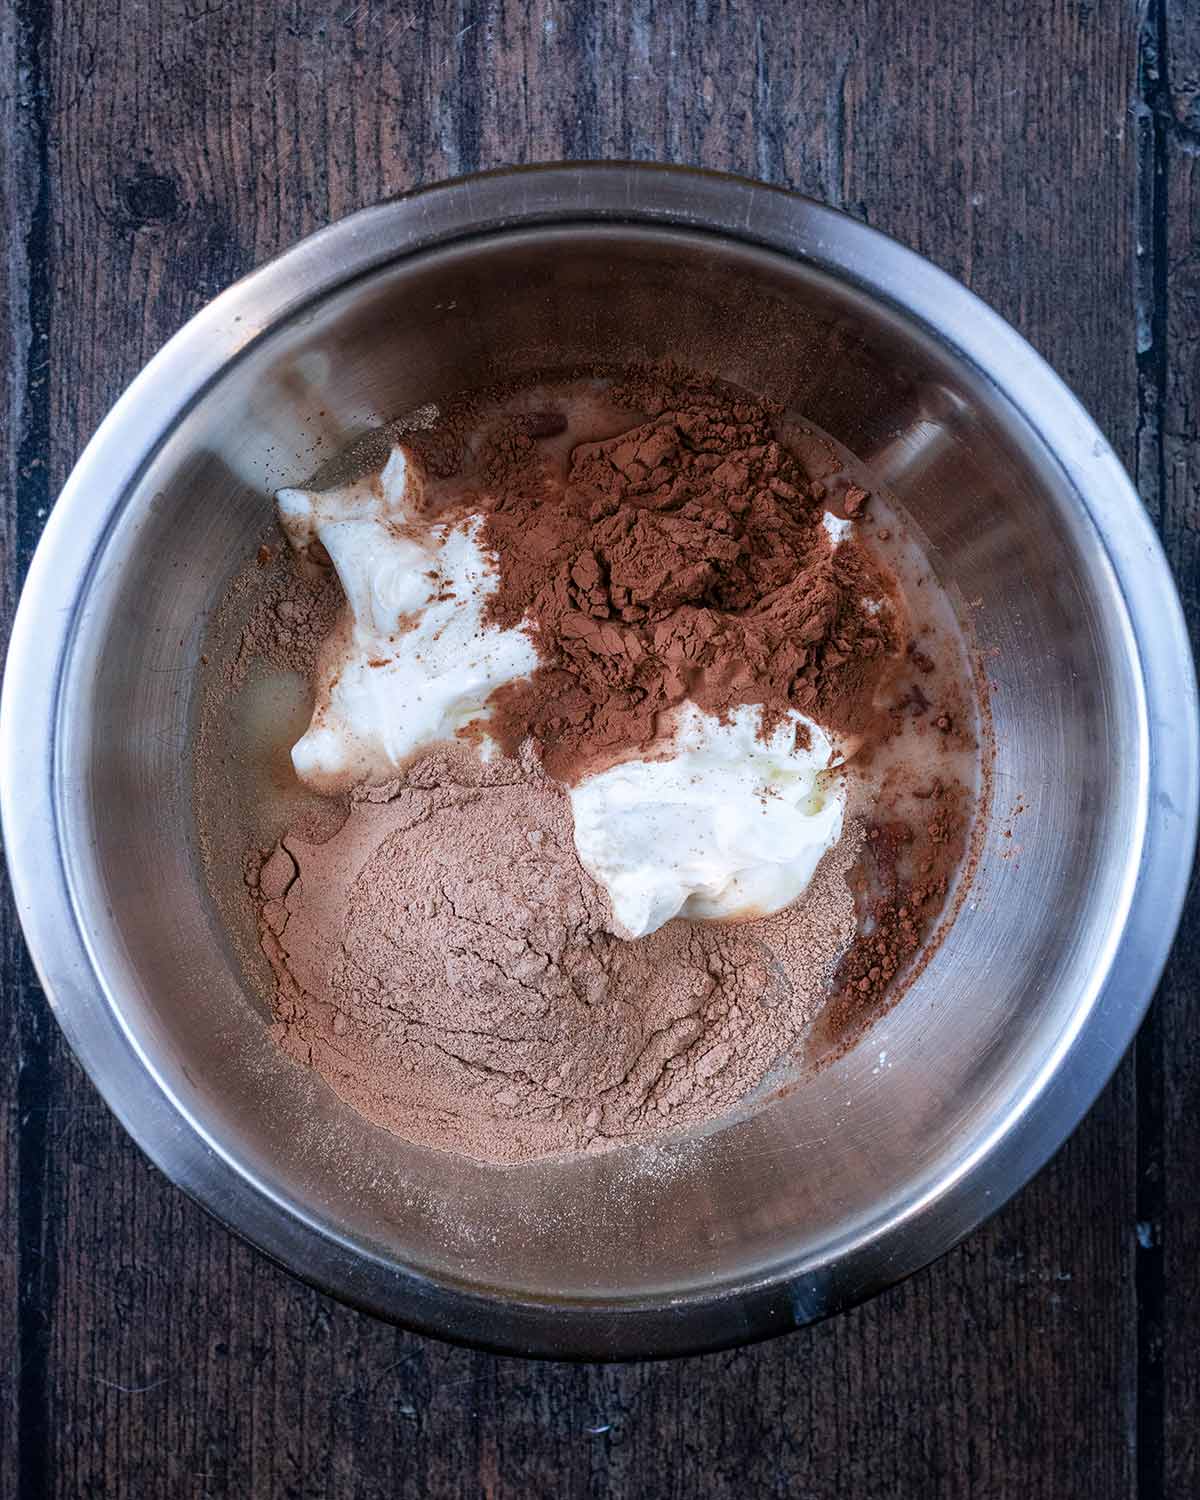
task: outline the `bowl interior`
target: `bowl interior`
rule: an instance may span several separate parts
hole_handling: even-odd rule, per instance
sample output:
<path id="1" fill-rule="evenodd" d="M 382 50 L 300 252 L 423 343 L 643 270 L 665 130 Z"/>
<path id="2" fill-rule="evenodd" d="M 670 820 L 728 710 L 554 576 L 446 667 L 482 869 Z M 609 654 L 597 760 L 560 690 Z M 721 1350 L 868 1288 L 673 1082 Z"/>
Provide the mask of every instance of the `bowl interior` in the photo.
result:
<path id="1" fill-rule="evenodd" d="M 708 233 L 627 226 L 570 226 L 494 233 L 388 263 L 308 305 L 252 341 L 173 426 L 140 474 L 95 557 L 62 682 L 57 746 L 61 826 L 71 829 L 68 871 L 77 912 L 110 1003 L 150 1068 L 202 1133 L 253 1184 L 349 1250 L 451 1285 L 511 1298 L 620 1304 L 681 1299 L 819 1268 L 914 1207 L 970 1163 L 1087 1014 L 1130 898 L 1145 822 L 1147 766 L 1141 681 L 1122 598 L 1095 530 L 1039 435 L 975 368 L 924 326 L 817 265 Z M 969 602 L 987 666 L 996 738 L 994 817 L 970 900 L 922 977 L 851 1053 L 760 1111 L 693 1143 L 499 1171 L 412 1147 L 365 1123 L 315 1078 L 279 1054 L 204 888 L 193 815 L 191 754 L 202 634 L 227 582 L 259 542 L 274 486 L 299 480 L 359 433 L 411 407 L 511 371 L 670 356 L 797 407 L 874 469 L 921 527 L 941 580 Z"/>

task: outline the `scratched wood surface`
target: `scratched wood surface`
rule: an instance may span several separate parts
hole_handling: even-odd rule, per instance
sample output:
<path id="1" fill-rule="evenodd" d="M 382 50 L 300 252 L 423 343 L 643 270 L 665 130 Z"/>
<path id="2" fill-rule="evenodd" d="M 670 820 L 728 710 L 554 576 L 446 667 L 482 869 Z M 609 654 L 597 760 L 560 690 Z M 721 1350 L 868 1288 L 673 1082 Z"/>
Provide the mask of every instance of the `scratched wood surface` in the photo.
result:
<path id="1" fill-rule="evenodd" d="M 559 157 L 657 157 L 743 171 L 820 196 L 898 236 L 973 286 L 1031 339 L 1081 395 L 1136 476 L 1181 582 L 1194 625 L 1200 616 L 1200 446 L 1196 413 L 1200 315 L 1200 21 L 1190 0 L 1085 0 L 788 4 L 781 0 L 624 0 L 602 7 L 478 0 L 415 8 L 370 0 L 17 0 L 0 8 L 0 347 L 4 405 L 0 417 L 0 606 L 5 622 L 51 499 L 103 413 L 150 353 L 219 287 L 313 228 L 406 186 L 481 167 Z M 49 1020 L 5 898 L 0 925 L 0 1496 L 570 1497 L 815 1496 L 1191 1496 L 1200 1491 L 1200 941 L 1181 943 L 1138 1045 L 1072 1142 L 1024 1193 L 941 1263 L 853 1314 L 762 1347 L 671 1364 L 612 1368 L 539 1365 L 454 1349 L 386 1327 L 301 1286 L 211 1221 L 146 1163 L 104 1109 Z"/>

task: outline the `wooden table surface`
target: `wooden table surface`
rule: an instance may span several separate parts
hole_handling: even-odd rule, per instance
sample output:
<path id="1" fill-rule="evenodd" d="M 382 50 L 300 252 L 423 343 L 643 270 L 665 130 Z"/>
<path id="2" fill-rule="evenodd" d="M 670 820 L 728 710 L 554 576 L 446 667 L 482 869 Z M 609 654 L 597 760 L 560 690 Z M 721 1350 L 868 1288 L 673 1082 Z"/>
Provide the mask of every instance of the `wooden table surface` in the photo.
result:
<path id="1" fill-rule="evenodd" d="M 1081 396 L 1136 477 L 1196 622 L 1200 616 L 1200 445 L 1196 399 L 1200 324 L 1200 8 L 1186 0 L 947 0 L 789 4 L 779 0 L 620 0 L 605 6 L 487 0 L 412 7 L 364 0 L 15 0 L 0 7 L 0 348 L 2 352 L 0 604 L 6 622 L 47 510 L 80 449 L 127 381 L 172 332 L 227 282 L 329 220 L 420 182 L 510 162 L 589 157 L 657 158 L 735 170 L 801 189 L 891 232 L 969 284 L 1028 336 Z M 0 920 L 4 981 L 0 1025 L 0 1497 L 546 1497 L 943 1496 L 1084 1497 L 1200 1496 L 1200 927 L 1180 944 L 1136 1046 L 1074 1139 L 1028 1189 L 954 1253 L 867 1307 L 762 1347 L 679 1362 L 610 1368 L 531 1363 L 450 1348 L 385 1326 L 299 1284 L 209 1219 L 141 1158 L 71 1058 L 42 999 L 7 901 Z"/>

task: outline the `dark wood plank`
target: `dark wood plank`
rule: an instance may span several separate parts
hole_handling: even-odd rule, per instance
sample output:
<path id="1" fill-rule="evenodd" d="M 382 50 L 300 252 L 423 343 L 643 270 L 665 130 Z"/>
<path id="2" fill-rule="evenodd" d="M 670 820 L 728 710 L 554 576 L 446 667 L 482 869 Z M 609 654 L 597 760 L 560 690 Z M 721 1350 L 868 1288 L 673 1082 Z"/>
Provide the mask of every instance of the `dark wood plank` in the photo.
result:
<path id="1" fill-rule="evenodd" d="M 1145 100 L 1161 199 L 1153 292 L 1152 345 L 1147 352 L 1148 416 L 1159 437 L 1159 466 L 1154 491 L 1159 527 L 1191 621 L 1193 647 L 1200 655 L 1200 409 L 1196 403 L 1200 370 L 1200 14 L 1195 7 L 1168 0 L 1161 13 L 1153 11 L 1155 54 Z M 1184 928 L 1194 940 L 1177 944 L 1157 1001 L 1154 1037 L 1163 1074 L 1158 1099 L 1161 1146 L 1147 1214 L 1140 1216 L 1145 1253 L 1161 1279 L 1154 1347 L 1163 1455 L 1163 1493 L 1183 1495 L 1200 1494 L 1200 1422 L 1197 1418 L 1200 1366 L 1200 1147 L 1195 1124 L 1200 1117 L 1200 940 L 1200 878 L 1195 873 Z"/>
<path id="2" fill-rule="evenodd" d="M 10 620 L 16 592 L 16 520 L 17 433 L 24 394 L 24 366 L 28 344 L 24 249 L 27 215 L 17 200 L 26 198 L 25 134 L 16 90 L 4 90 L 0 97 L 0 216 L 12 245 L 0 268 L 0 478 L 4 500 L 0 512 L 0 620 Z M 0 1004 L 0 1222 L 9 1227 L 0 1240 L 0 1368 L 14 1373 L 20 1366 L 20 1285 L 18 1172 L 16 1166 L 20 1140 L 18 1011 L 15 1003 Z M 0 1383 L 0 1494 L 16 1493 L 19 1438 L 18 1382 L 11 1379 Z M 0 895 L 0 964 L 6 980 L 20 963 L 20 939 L 6 889 Z M 17 77 L 18 26 L 12 10 L 0 11 L 0 77 Z"/>
<path id="3" fill-rule="evenodd" d="M 36 33 L 21 7 L 0 9 L 0 219 L 5 253 L 0 261 L 0 536 L 0 643 L 5 647 L 21 574 L 49 503 L 45 457 L 46 304 L 45 203 L 38 190 L 45 177 L 42 146 L 47 105 Z M 0 873 L 0 972 L 4 981 L 0 1006 L 0 1217 L 5 1229 L 0 1241 L 0 1398 L 0 1495 L 17 1494 L 26 1462 L 35 1462 L 45 1431 L 44 1380 L 48 1297 L 39 1196 L 21 1191 L 49 1124 L 46 1055 L 53 1024 L 36 991 L 4 873 Z"/>
<path id="4" fill-rule="evenodd" d="M 1139 452 L 1138 347 L 1133 311 L 1136 17 L 1122 4 L 833 5 L 718 3 L 698 13 L 675 0 L 628 0 L 604 9 L 467 0 L 452 7 L 402 7 L 369 0 L 166 0 L 152 8 L 131 0 L 28 0 L 13 16 L 43 104 L 9 126 L 28 163 L 47 153 L 49 198 L 36 222 L 51 239 L 50 384 L 30 376 L 27 353 L 5 348 L 20 387 L 38 405 L 22 430 L 49 437 L 49 470 L 19 476 L 23 538 L 106 408 L 152 350 L 226 281 L 328 219 L 419 181 L 511 161 L 587 155 L 663 157 L 750 172 L 827 198 L 897 234 L 981 290 L 1065 372 L 1130 463 Z M 18 1030 L 13 1055 L 33 1061 L 24 1089 L 44 1112 L 19 1147 L 8 1134 L 8 1177 L 26 1205 L 21 1260 L 26 1367 L 18 1384 L 26 1495 L 667 1496 L 770 1494 L 1113 1496 L 1133 1493 L 1138 1473 L 1134 1071 L 1129 1063 L 1057 1162 L 994 1222 L 940 1264 L 865 1309 L 770 1346 L 671 1365 L 610 1369 L 537 1366 L 447 1348 L 377 1324 L 301 1286 L 231 1238 L 147 1167 L 69 1060 L 30 985 L 9 981 L 4 1010 Z M 1182 1425 L 1195 1414 L 1195 1296 L 1170 1349 L 1172 1472 L 1196 1477 Z M 1184 1166 L 1196 1072 L 1172 1071 L 1163 1126 Z M 1180 1203 L 1169 1270 L 1184 1288 L 1200 1221 Z M 1185 563 L 1196 532 L 1181 498 L 1168 544 Z M 1172 323 L 1194 337 L 1197 313 L 1182 300 Z M 1174 1009 L 1195 970 L 1183 968 L 1165 1008 Z"/>
<path id="5" fill-rule="evenodd" d="M 1164 91 L 1163 103 L 1174 124 L 1187 130 L 1200 130 L 1200 29 L 1194 7 L 1188 0 L 1163 0 L 1163 5 L 1150 7 L 1156 25 L 1162 26 L 1162 50 L 1167 66 L 1162 80 Z"/>

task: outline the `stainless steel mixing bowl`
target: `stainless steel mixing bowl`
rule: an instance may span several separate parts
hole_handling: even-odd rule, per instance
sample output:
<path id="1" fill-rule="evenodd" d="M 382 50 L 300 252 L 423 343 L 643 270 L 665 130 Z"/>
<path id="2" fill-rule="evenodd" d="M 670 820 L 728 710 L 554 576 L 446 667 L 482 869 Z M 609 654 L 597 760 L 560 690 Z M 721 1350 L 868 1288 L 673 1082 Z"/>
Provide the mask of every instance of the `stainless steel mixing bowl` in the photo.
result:
<path id="1" fill-rule="evenodd" d="M 499 174 L 450 183 L 368 210 L 317 234 L 218 297 L 164 348 L 116 405 L 67 482 L 34 561 L 12 637 L 0 734 L 4 829 L 21 918 L 57 1019 L 105 1098 L 147 1153 L 185 1190 L 288 1267 L 351 1301 L 424 1330 L 517 1351 L 606 1357 L 685 1351 L 783 1331 L 860 1300 L 944 1251 L 1023 1183 L 1059 1145 L 1100 1091 L 1140 1020 L 1172 939 L 1192 855 L 1197 809 L 1196 685 L 1176 594 L 1144 510 L 1107 443 L 1068 391 L 1012 329 L 936 268 L 857 221 L 768 187 L 693 171 L 599 164 Z M 205 892 L 197 857 L 189 752 L 196 710 L 196 664 L 207 616 L 262 531 L 271 490 L 370 425 L 506 368 L 670 354 L 796 406 L 879 471 L 923 528 L 940 576 L 972 601 L 991 684 L 997 742 L 995 816 L 972 897 L 922 978 L 852 1053 L 756 1114 L 696 1144 L 498 1171 L 411 1147 L 368 1125 L 276 1049 Z"/>

